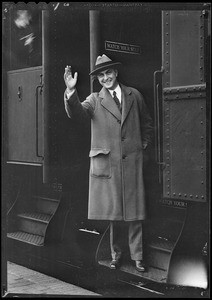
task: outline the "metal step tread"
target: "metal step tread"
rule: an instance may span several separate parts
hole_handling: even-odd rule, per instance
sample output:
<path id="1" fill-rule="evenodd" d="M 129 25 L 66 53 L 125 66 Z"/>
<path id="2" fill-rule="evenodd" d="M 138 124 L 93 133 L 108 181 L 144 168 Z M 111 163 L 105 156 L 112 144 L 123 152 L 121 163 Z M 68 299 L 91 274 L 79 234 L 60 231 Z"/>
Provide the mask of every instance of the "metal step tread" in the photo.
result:
<path id="1" fill-rule="evenodd" d="M 32 220 L 46 223 L 49 223 L 50 220 L 52 216 L 53 215 L 47 214 L 36 212 L 24 212 L 19 214 L 18 213 L 18 217 L 19 217 Z"/>
<path id="2" fill-rule="evenodd" d="M 174 241 L 171 241 L 167 239 L 160 237 L 158 237 L 154 239 L 148 244 L 148 247 L 163 251 L 170 252 L 173 250 L 175 243 Z"/>
<path id="3" fill-rule="evenodd" d="M 26 232 L 20 231 L 16 231 L 18 232 L 13 232 L 7 233 L 7 237 L 10 238 L 21 241 L 27 243 L 32 244 L 38 246 L 43 246 L 44 244 L 44 237 L 39 235 L 31 234 Z"/>
<path id="4" fill-rule="evenodd" d="M 123 263 L 117 271 L 122 271 L 128 273 L 150 280 L 157 282 L 165 283 L 167 278 L 167 271 L 152 267 L 153 266 L 147 266 L 147 271 L 145 272 L 139 272 L 135 269 L 135 265 L 132 260 L 132 262 L 126 261 L 127 262 L 124 261 Z M 106 267 L 110 267 L 110 261 L 112 260 L 107 259 L 106 260 L 102 260 L 98 261 L 99 265 L 105 266 Z"/>

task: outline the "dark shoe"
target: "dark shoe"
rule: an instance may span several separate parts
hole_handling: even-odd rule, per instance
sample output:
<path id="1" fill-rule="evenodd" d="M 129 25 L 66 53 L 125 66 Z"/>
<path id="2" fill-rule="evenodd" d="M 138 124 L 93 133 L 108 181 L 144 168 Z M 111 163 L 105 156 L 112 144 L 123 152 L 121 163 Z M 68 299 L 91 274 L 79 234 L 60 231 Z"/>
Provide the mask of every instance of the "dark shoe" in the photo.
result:
<path id="1" fill-rule="evenodd" d="M 120 257 L 119 259 L 113 259 L 110 263 L 110 269 L 113 269 L 114 270 L 120 267 L 121 263 Z"/>
<path id="2" fill-rule="evenodd" d="M 137 260 L 139 261 L 135 261 L 136 266 L 136 270 L 140 272 L 145 272 L 146 271 L 146 267 L 145 263 L 141 260 Z"/>

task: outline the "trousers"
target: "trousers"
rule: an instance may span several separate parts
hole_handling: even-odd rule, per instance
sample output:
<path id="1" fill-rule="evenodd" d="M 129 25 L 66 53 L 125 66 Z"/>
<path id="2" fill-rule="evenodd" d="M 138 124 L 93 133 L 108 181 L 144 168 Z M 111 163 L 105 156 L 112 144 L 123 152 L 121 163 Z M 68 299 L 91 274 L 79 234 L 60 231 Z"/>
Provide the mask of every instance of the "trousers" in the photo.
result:
<path id="1" fill-rule="evenodd" d="M 133 221 L 131 222 L 125 222 L 125 224 L 128 223 L 128 241 L 131 259 L 134 260 L 143 260 L 143 241 L 142 236 L 143 238 L 142 225 L 142 221 Z M 120 221 L 110 221 L 110 243 L 111 253 L 112 259 L 118 259 L 121 257 L 122 253 L 123 231 L 123 223 Z"/>

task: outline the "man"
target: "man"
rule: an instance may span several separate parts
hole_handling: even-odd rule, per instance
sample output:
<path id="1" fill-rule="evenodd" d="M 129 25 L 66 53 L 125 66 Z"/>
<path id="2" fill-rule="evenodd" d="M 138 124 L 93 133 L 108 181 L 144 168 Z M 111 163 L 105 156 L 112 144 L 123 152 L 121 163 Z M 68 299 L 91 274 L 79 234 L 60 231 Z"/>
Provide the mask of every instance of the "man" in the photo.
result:
<path id="1" fill-rule="evenodd" d="M 121 63 L 113 61 L 104 54 L 97 57 L 95 68 L 89 75 L 96 75 L 103 89 L 98 93 L 93 93 L 89 96 L 81 103 L 79 100 L 76 89 L 77 77 L 77 71 L 72 77 L 71 67 L 65 67 L 64 79 L 67 87 L 64 97 L 65 108 L 69 117 L 75 117 L 81 120 L 88 115 L 91 119 L 91 138 L 89 188 L 88 218 L 99 220 L 110 220 L 110 243 L 112 260 L 110 264 L 111 269 L 115 269 L 119 267 L 122 259 L 122 251 L 119 239 L 119 228 L 123 221 L 128 222 L 129 226 L 128 239 L 131 258 L 135 262 L 135 266 L 138 271 L 145 272 L 145 265 L 143 259 L 142 222 L 146 217 L 145 200 L 145 194 L 143 180 L 143 153 L 151 141 L 152 133 L 152 121 L 148 113 L 143 97 L 136 89 L 119 84 L 117 79 L 118 73 L 117 67 Z"/>

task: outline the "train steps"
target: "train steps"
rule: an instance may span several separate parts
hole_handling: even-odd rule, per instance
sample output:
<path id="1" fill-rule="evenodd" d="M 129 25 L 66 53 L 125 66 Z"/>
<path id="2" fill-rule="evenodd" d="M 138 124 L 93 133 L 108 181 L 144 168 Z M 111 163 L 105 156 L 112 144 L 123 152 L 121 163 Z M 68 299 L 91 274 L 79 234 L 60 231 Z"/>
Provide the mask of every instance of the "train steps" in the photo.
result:
<path id="1" fill-rule="evenodd" d="M 124 256 L 122 260 L 122 264 L 117 272 L 121 273 L 130 274 L 133 276 L 136 276 L 151 280 L 156 282 L 165 283 L 167 279 L 170 261 L 172 253 L 176 245 L 182 230 L 183 226 L 183 220 L 161 219 L 158 218 L 150 221 L 148 225 L 146 237 L 144 239 L 144 258 L 147 265 L 147 272 L 138 272 L 135 268 L 135 264 L 130 258 L 129 249 L 127 244 L 125 244 L 125 252 Z M 110 268 L 111 254 L 110 256 L 109 226 L 100 243 L 96 257 L 97 263 L 103 267 Z"/>
<path id="2" fill-rule="evenodd" d="M 53 195 L 43 195 L 42 193 L 38 195 L 31 195 L 30 199 L 21 196 L 16 201 L 16 202 L 8 214 L 8 224 L 9 222 L 7 237 L 10 239 L 18 241 L 36 246 L 44 246 L 46 239 L 47 233 L 47 229 L 59 206 L 60 202 L 60 197 L 58 192 Z"/>

